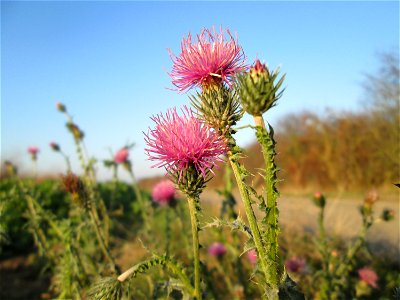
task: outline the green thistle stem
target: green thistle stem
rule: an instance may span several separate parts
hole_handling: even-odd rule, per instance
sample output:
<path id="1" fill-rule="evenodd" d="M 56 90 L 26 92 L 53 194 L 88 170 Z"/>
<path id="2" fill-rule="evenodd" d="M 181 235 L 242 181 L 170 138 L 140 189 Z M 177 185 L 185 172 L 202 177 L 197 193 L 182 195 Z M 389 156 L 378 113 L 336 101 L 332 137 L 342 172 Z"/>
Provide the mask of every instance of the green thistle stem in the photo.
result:
<path id="1" fill-rule="evenodd" d="M 26 193 L 25 197 L 27 201 L 27 205 L 30 213 L 31 222 L 32 220 L 34 230 L 37 236 L 38 242 L 39 242 L 41 247 L 42 247 L 43 253 L 48 255 L 52 258 L 54 258 L 50 251 L 48 251 L 49 246 L 48 246 L 47 242 L 46 237 L 37 220 L 38 216 L 34 206 L 34 202 L 33 197 L 27 194 Z"/>
<path id="2" fill-rule="evenodd" d="M 167 207 L 166 208 L 164 212 L 165 214 L 165 251 L 168 256 L 170 252 L 169 250 L 171 241 L 171 217 L 170 213 L 171 208 Z"/>
<path id="3" fill-rule="evenodd" d="M 69 158 L 65 153 L 60 150 L 59 151 L 60 153 L 63 157 L 66 163 L 67 167 L 67 173 L 70 173 L 72 169 L 71 166 Z"/>
<path id="4" fill-rule="evenodd" d="M 37 169 L 37 160 L 35 157 L 33 160 L 33 178 L 35 178 L 36 180 L 38 172 Z"/>
<path id="5" fill-rule="evenodd" d="M 246 185 L 243 180 L 243 177 L 240 170 L 240 164 L 236 159 L 231 151 L 229 151 L 228 156 L 233 172 L 237 182 L 238 187 L 245 209 L 246 214 L 252 234 L 255 244 L 262 271 L 265 277 L 266 283 L 270 282 L 269 277 L 268 269 L 265 261 L 266 255 L 260 232 L 254 212 L 251 205 L 251 201 L 250 197 L 249 192 Z"/>
<path id="6" fill-rule="evenodd" d="M 276 186 L 277 178 L 276 174 L 277 172 L 277 168 L 275 164 L 275 142 L 273 138 L 273 131 L 271 126 L 269 133 L 267 130 L 262 116 L 254 116 L 254 120 L 257 130 L 256 135 L 257 139 L 261 146 L 264 159 L 266 173 L 265 176 L 266 191 L 267 191 L 266 215 L 263 221 L 268 225 L 266 232 L 266 239 L 268 243 L 267 247 L 269 276 L 271 285 L 276 288 L 278 287 L 278 268 L 279 270 L 278 261 L 279 263 L 278 255 L 279 251 L 278 240 L 279 227 L 278 223 L 279 211 L 277 205 L 278 192 Z"/>
<path id="7" fill-rule="evenodd" d="M 95 208 L 92 205 L 92 209 L 89 212 L 94 229 L 99 243 L 102 251 L 104 255 L 111 265 L 112 269 L 115 273 L 119 273 L 119 269 L 111 255 L 107 247 L 104 239 L 101 233 L 99 224 L 97 223 L 95 218 L 94 213 Z"/>
<path id="8" fill-rule="evenodd" d="M 150 231 L 150 227 L 146 213 L 146 204 L 143 199 L 142 194 L 138 186 L 137 181 L 134 175 L 133 171 L 131 167 L 129 167 L 128 171 L 132 181 L 132 187 L 133 187 L 137 202 L 139 203 L 140 207 L 141 216 L 146 230 L 148 232 Z"/>
<path id="9" fill-rule="evenodd" d="M 323 260 L 323 267 L 324 281 L 321 287 L 321 299 L 331 299 L 332 283 L 332 278 L 329 270 L 330 258 L 330 254 L 328 248 L 324 224 L 324 218 L 325 206 L 321 207 L 320 206 L 320 210 L 318 218 L 319 234 L 319 241 L 321 249 L 321 252 Z"/>
<path id="10" fill-rule="evenodd" d="M 187 201 L 188 199 L 188 203 L 189 209 L 191 222 L 192 232 L 193 251 L 194 267 L 195 278 L 194 285 L 195 290 L 194 291 L 194 298 L 198 300 L 202 300 L 202 296 L 200 288 L 200 269 L 199 246 L 199 239 L 198 235 L 199 227 L 199 220 L 198 222 L 196 203 L 199 200 L 188 196 Z"/>
<path id="11" fill-rule="evenodd" d="M 350 265 L 351 262 L 356 254 L 361 248 L 364 245 L 368 229 L 372 226 L 372 223 L 366 222 L 365 221 L 362 229 L 357 239 L 354 243 L 349 249 L 344 259 L 338 268 L 336 274 L 335 274 L 337 278 L 339 278 L 343 276 L 349 271 Z"/>

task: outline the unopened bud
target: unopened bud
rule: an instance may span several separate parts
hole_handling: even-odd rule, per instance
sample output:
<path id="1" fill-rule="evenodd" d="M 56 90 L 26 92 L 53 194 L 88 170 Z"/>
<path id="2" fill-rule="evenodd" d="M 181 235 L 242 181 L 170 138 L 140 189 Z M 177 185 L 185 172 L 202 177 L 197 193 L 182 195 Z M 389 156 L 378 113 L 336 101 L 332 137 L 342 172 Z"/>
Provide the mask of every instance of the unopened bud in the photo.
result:
<path id="1" fill-rule="evenodd" d="M 58 111 L 62 112 L 66 112 L 66 106 L 60 102 L 56 102 L 56 107 Z"/>
<path id="2" fill-rule="evenodd" d="M 54 142 L 51 142 L 49 145 L 52 150 L 57 152 L 60 151 L 60 148 L 58 144 Z"/>
<path id="3" fill-rule="evenodd" d="M 385 221 L 390 221 L 394 219 L 394 215 L 395 215 L 394 211 L 391 209 L 385 209 L 382 213 L 382 219 Z"/>
<path id="4" fill-rule="evenodd" d="M 326 203 L 326 199 L 324 195 L 319 192 L 316 192 L 313 197 L 313 201 L 315 205 L 321 208 L 325 207 Z"/>
<path id="5" fill-rule="evenodd" d="M 283 82 L 285 75 L 283 76 L 275 83 L 279 73 L 279 69 L 275 70 L 272 75 L 267 66 L 263 64 L 257 59 L 255 63 L 251 68 L 249 72 L 237 75 L 236 80 L 236 87 L 239 95 L 243 110 L 253 116 L 260 116 L 269 109 L 275 105 L 277 100 L 281 97 L 283 91 L 278 92 Z"/>
<path id="6" fill-rule="evenodd" d="M 84 134 L 77 125 L 71 122 L 68 122 L 66 125 L 66 126 L 68 129 L 73 135 L 76 140 L 82 140 L 84 138 Z"/>
<path id="7" fill-rule="evenodd" d="M 31 154 L 31 157 L 33 161 L 36 161 L 37 159 L 37 155 L 39 152 L 39 148 L 38 148 L 35 146 L 31 146 L 29 147 L 28 148 L 28 153 Z"/>

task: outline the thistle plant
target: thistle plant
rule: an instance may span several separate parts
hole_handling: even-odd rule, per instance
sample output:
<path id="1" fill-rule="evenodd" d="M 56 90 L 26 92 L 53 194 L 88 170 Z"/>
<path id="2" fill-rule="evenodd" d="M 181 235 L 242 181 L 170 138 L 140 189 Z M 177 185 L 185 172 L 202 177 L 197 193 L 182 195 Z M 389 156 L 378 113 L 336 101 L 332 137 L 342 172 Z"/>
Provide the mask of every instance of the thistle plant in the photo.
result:
<path id="1" fill-rule="evenodd" d="M 119 268 L 116 264 L 111 254 L 102 231 L 96 215 L 92 200 L 83 181 L 78 177 L 70 172 L 68 175 L 63 178 L 64 188 L 65 186 L 66 191 L 70 193 L 72 198 L 89 216 L 91 221 L 98 241 L 105 258 L 107 259 L 113 272 L 115 273 L 119 272 Z"/>
<path id="2" fill-rule="evenodd" d="M 193 42 L 191 35 L 183 39 L 181 46 L 182 53 L 177 57 L 172 55 L 173 65 L 171 74 L 172 82 L 180 92 L 198 86 L 202 90 L 191 97 L 192 104 L 198 110 L 199 116 L 211 127 L 224 136 L 229 146 L 228 159 L 231 165 L 245 209 L 251 232 L 253 245 L 257 250 L 259 267 L 263 275 L 264 297 L 271 299 L 277 299 L 279 294 L 281 298 L 287 293 L 297 294 L 290 279 L 286 275 L 279 263 L 278 250 L 278 215 L 277 200 L 278 194 L 276 186 L 277 181 L 277 168 L 274 161 L 275 155 L 275 144 L 272 127 L 267 130 L 261 115 L 274 105 L 283 92 L 279 90 L 283 82 L 284 76 L 275 83 L 279 71 L 270 73 L 268 69 L 258 61 L 247 73 L 244 61 L 244 52 L 227 29 L 218 32 L 213 28 L 210 30 L 204 29 Z M 265 163 L 266 200 L 245 182 L 245 178 L 250 174 L 240 162 L 242 155 L 241 149 L 237 146 L 233 135 L 236 131 L 233 127 L 241 117 L 243 113 L 240 107 L 240 103 L 243 110 L 251 114 L 255 119 L 257 139 L 262 147 Z M 258 222 L 252 206 L 252 194 L 259 200 L 259 207 L 265 214 L 262 222 Z"/>
<path id="3" fill-rule="evenodd" d="M 57 153 L 61 153 L 60 154 L 64 159 L 66 163 L 67 169 L 67 173 L 71 172 L 71 166 L 69 157 L 63 152 L 59 144 L 58 144 L 54 142 L 50 142 L 49 145 L 52 150 Z"/>
<path id="4" fill-rule="evenodd" d="M 201 299 L 202 295 L 200 284 L 201 279 L 200 270 L 199 243 L 198 233 L 200 228 L 198 215 L 201 210 L 200 201 L 199 197 L 209 177 L 210 173 L 218 161 L 221 161 L 220 155 L 225 154 L 227 147 L 225 141 L 220 135 L 194 116 L 192 111 L 185 107 L 182 111 L 183 116 L 179 116 L 176 109 L 170 110 L 165 115 L 161 114 L 152 118 L 156 125 L 155 129 L 150 130 L 145 139 L 147 146 L 146 150 L 150 160 L 154 160 L 159 161 L 154 166 L 161 167 L 165 167 L 168 173 L 174 181 L 180 191 L 184 193 L 187 197 L 192 228 L 193 251 L 194 267 L 194 298 Z"/>
<path id="5" fill-rule="evenodd" d="M 96 188 L 96 179 L 94 169 L 94 164 L 95 160 L 93 158 L 89 158 L 84 142 L 84 133 L 76 123 L 75 124 L 72 117 L 69 113 L 65 105 L 57 101 L 56 106 L 58 111 L 64 114 L 67 119 L 66 127 L 72 136 L 75 144 L 76 150 L 84 175 L 82 179 L 87 190 L 88 196 L 91 200 L 91 213 L 94 219 L 94 221 L 99 227 L 101 223 L 103 226 L 99 228 L 102 232 L 106 246 L 108 246 L 110 221 L 107 209 L 104 202 Z M 99 211 L 102 214 L 100 219 Z"/>
<path id="6" fill-rule="evenodd" d="M 36 178 L 37 176 L 37 161 L 39 150 L 39 148 L 35 146 L 29 146 L 27 152 L 31 155 L 31 159 L 33 164 L 33 177 Z"/>
<path id="7" fill-rule="evenodd" d="M 322 270 L 314 275 L 320 280 L 319 293 L 321 299 L 334 299 L 346 297 L 345 291 L 349 291 L 349 278 L 356 265 L 356 258 L 358 254 L 366 245 L 366 236 L 368 231 L 373 224 L 381 222 L 387 222 L 392 220 L 394 215 L 393 211 L 385 209 L 379 218 L 374 218 L 374 205 L 378 198 L 376 192 L 369 193 L 360 207 L 360 212 L 362 219 L 362 226 L 360 231 L 353 243 L 349 245 L 344 254 L 340 257 L 336 251 L 330 248 L 329 240 L 326 234 L 326 230 L 324 224 L 325 208 L 327 201 L 325 196 L 321 192 L 316 192 L 312 199 L 313 203 L 319 208 L 318 223 L 319 236 L 316 241 L 317 246 L 322 258 Z M 359 274 L 361 281 L 367 282 L 372 288 L 376 287 L 376 280 L 377 278 L 375 273 L 366 268 L 365 272 L 362 268 Z"/>

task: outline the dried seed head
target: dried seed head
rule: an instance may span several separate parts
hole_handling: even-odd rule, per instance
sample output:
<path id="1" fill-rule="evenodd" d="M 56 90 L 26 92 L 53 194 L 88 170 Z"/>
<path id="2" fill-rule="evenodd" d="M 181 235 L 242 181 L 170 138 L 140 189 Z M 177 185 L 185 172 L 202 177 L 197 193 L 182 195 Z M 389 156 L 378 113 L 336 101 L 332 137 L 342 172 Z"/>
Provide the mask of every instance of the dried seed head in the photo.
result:
<path id="1" fill-rule="evenodd" d="M 62 181 L 65 189 L 67 192 L 71 194 L 72 198 L 73 201 L 81 207 L 87 209 L 91 208 L 90 207 L 90 200 L 85 186 L 82 180 L 76 175 L 72 173 L 68 173 L 67 175 L 62 177 Z"/>

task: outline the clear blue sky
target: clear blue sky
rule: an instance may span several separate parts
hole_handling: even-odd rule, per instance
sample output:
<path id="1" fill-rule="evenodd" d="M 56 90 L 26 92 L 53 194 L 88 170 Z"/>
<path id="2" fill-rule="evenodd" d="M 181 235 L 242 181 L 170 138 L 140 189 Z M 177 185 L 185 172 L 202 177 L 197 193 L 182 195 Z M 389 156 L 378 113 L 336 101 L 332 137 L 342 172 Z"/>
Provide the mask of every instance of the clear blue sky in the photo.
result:
<path id="1" fill-rule="evenodd" d="M 307 109 L 322 113 L 327 106 L 336 109 L 356 110 L 360 108 L 363 74 L 374 72 L 378 66 L 377 53 L 399 49 L 399 2 L 156 2 L 1 2 L 1 158 L 18 162 L 22 170 L 29 169 L 30 163 L 26 150 L 29 145 L 37 145 L 41 150 L 38 163 L 39 171 L 59 173 L 64 170 L 63 159 L 48 148 L 49 141 L 56 141 L 72 157 L 75 168 L 79 170 L 72 140 L 65 128 L 65 119 L 55 108 L 55 101 L 63 102 L 86 134 L 86 144 L 90 153 L 100 159 L 109 158 L 109 148 L 115 151 L 129 141 L 137 144 L 130 154 L 138 177 L 161 174 L 162 170 L 152 170 L 144 154 L 143 132 L 152 124 L 149 117 L 170 107 L 188 104 L 187 96 L 170 90 L 172 85 L 166 72 L 172 68 L 167 48 L 179 54 L 181 38 L 189 32 L 198 33 L 203 27 L 224 26 L 236 32 L 250 64 L 256 56 L 273 68 L 280 64 L 283 72 L 287 73 L 286 90 L 278 106 L 264 116 L 274 125 L 287 114 Z M 245 145 L 253 140 L 252 132 L 244 130 L 238 137 L 240 145 Z M 102 179 L 111 176 L 99 163 L 99 174 Z M 250 118 L 244 118 L 242 125 L 250 122 Z"/>

